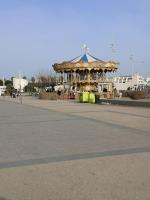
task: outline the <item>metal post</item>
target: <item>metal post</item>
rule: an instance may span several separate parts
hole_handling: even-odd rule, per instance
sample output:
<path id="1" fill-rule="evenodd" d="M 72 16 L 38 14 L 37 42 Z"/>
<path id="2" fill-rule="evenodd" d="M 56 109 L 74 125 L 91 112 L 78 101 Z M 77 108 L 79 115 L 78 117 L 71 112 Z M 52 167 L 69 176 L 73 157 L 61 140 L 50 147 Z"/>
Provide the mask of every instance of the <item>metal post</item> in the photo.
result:
<path id="1" fill-rule="evenodd" d="M 131 63 L 130 62 L 131 66 L 131 76 L 132 78 L 131 83 L 131 87 L 133 87 L 133 76 L 134 70 L 133 66 L 134 68 L 133 63 L 133 55 L 131 54 L 129 58 Z"/>

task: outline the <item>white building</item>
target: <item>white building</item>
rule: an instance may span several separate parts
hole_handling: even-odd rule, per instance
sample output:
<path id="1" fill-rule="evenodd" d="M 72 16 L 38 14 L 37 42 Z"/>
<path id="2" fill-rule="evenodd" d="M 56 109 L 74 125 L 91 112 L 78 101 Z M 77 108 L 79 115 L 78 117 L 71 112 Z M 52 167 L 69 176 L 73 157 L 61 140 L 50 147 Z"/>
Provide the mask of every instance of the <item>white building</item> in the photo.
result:
<path id="1" fill-rule="evenodd" d="M 5 93 L 6 89 L 6 86 L 0 86 L 0 96 L 1 96 Z"/>
<path id="2" fill-rule="evenodd" d="M 147 86 L 148 84 L 148 80 L 137 73 L 132 76 L 124 76 L 114 77 L 110 79 L 112 80 L 114 84 L 114 88 L 118 89 L 116 90 L 119 91 L 123 91 L 124 89 L 124 91 L 130 88 L 130 89 L 134 90 L 140 88 L 142 89 L 143 88 Z"/>
<path id="3" fill-rule="evenodd" d="M 28 85 L 28 80 L 20 78 L 13 78 L 13 87 L 17 90 L 23 92 L 24 88 Z"/>
<path id="4" fill-rule="evenodd" d="M 148 77 L 145 79 L 147 83 L 147 87 L 148 85 L 150 88 L 150 77 Z"/>

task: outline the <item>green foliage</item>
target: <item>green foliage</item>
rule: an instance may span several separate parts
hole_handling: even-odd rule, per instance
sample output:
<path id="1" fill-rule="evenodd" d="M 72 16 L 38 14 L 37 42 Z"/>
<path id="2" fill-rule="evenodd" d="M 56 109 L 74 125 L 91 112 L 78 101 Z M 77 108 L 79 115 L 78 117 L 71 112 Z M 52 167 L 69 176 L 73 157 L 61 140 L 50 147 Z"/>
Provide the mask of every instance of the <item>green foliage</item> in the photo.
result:
<path id="1" fill-rule="evenodd" d="M 3 86 L 3 82 L 4 81 L 0 80 L 0 86 Z"/>
<path id="2" fill-rule="evenodd" d="M 25 76 L 23 76 L 23 79 L 27 80 L 27 77 Z"/>
<path id="3" fill-rule="evenodd" d="M 34 83 L 35 83 L 35 77 L 31 77 L 31 82 Z"/>
<path id="4" fill-rule="evenodd" d="M 6 89 L 6 93 L 9 94 L 10 94 L 14 91 L 13 84 L 12 80 L 5 80 Z"/>
<path id="5" fill-rule="evenodd" d="M 27 83 L 29 84 L 25 87 L 25 92 L 27 92 L 31 93 L 36 92 L 35 87 L 34 89 L 34 84 L 30 82 L 31 83 Z"/>
<path id="6" fill-rule="evenodd" d="M 14 90 L 14 88 L 11 83 L 9 84 L 7 84 L 6 91 L 7 94 L 12 94 L 12 93 Z"/>
<path id="7" fill-rule="evenodd" d="M 10 86 L 11 85 L 12 87 L 13 83 L 12 80 L 5 80 L 5 84 L 6 86 L 9 85 Z"/>
<path id="8" fill-rule="evenodd" d="M 15 77 L 11 77 L 10 81 L 11 80 L 13 83 L 13 78 Z"/>

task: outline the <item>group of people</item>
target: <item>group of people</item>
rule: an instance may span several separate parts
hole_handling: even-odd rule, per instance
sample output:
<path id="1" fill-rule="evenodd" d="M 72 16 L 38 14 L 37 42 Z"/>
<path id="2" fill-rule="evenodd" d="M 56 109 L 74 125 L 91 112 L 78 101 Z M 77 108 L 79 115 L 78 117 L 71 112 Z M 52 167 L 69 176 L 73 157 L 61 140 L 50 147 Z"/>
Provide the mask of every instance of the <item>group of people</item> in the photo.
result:
<path id="1" fill-rule="evenodd" d="M 19 97 L 21 94 L 19 91 L 14 91 L 10 93 L 10 96 L 13 98 Z"/>

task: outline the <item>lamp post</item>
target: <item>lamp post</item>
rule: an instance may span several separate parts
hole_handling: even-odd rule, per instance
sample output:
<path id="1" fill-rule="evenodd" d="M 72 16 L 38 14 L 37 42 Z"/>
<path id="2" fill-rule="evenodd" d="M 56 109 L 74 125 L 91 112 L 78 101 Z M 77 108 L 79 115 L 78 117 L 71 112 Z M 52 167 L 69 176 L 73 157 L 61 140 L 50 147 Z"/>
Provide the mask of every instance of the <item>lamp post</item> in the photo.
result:
<path id="1" fill-rule="evenodd" d="M 110 44 L 110 48 L 112 53 L 112 61 L 114 61 L 117 60 L 117 53 L 118 51 L 116 50 L 116 45 L 113 43 Z M 115 72 L 115 74 L 117 75 L 117 72 Z M 114 73 L 114 72 L 113 72 Z"/>
<path id="2" fill-rule="evenodd" d="M 131 75 L 133 76 L 134 71 L 133 66 L 133 54 L 131 54 L 129 58 L 131 66 Z"/>
<path id="3" fill-rule="evenodd" d="M 134 68 L 133 63 L 134 65 L 133 60 L 133 54 L 131 54 L 129 58 L 131 67 L 131 76 L 132 78 L 131 83 L 131 87 L 133 87 L 133 78 Z"/>
<path id="4" fill-rule="evenodd" d="M 21 72 L 19 72 L 19 96 L 20 104 L 22 104 L 22 100 L 21 89 L 22 91 L 21 82 Z"/>
<path id="5" fill-rule="evenodd" d="M 112 43 L 111 42 L 110 46 L 112 53 L 112 60 L 115 60 L 116 49 L 114 44 Z"/>
<path id="6" fill-rule="evenodd" d="M 5 86 L 5 78 L 3 76 L 3 86 Z"/>
<path id="7" fill-rule="evenodd" d="M 52 84 L 50 83 L 51 79 L 51 70 L 49 69 L 48 82 L 48 86 L 50 90 L 50 86 Z"/>

